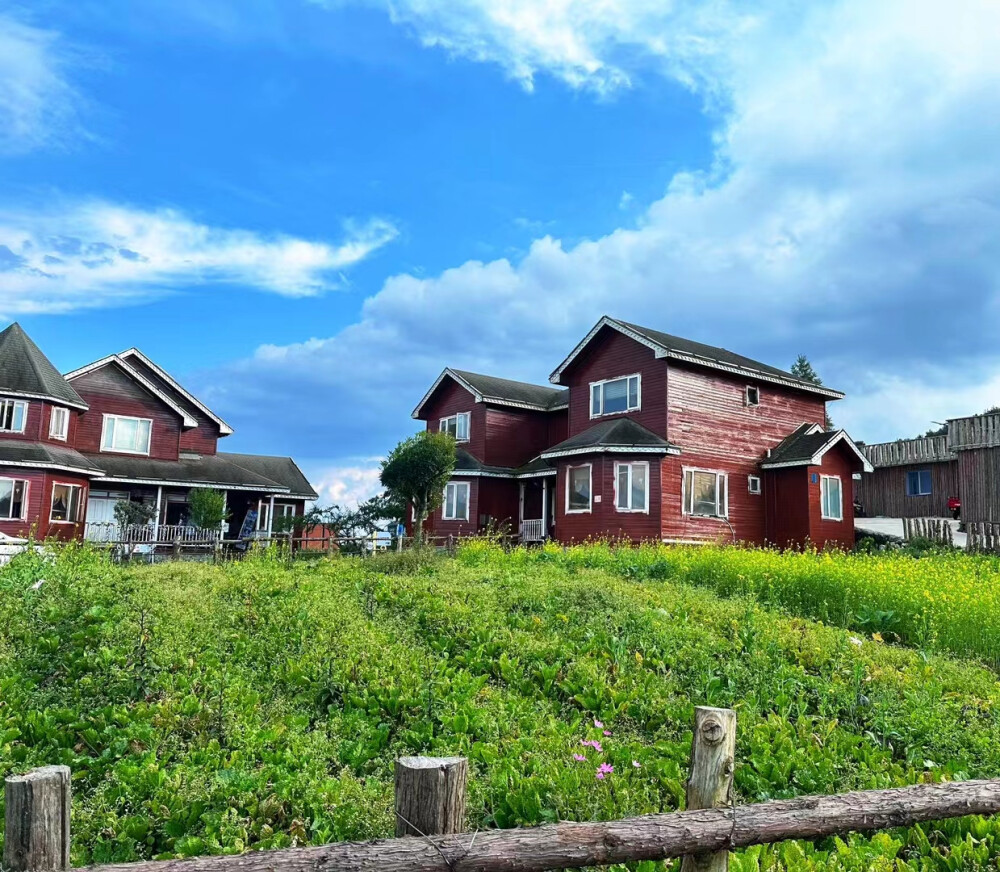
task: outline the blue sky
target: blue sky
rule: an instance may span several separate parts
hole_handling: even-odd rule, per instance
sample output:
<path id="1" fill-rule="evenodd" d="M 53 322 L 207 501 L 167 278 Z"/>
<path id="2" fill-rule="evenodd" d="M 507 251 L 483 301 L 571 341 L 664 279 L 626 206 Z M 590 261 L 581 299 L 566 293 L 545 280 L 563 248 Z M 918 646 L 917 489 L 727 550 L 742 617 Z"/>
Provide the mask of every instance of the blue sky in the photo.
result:
<path id="1" fill-rule="evenodd" d="M 1000 26 L 997 4 L 843 0 L 824 4 L 563 0 L 349 2 L 345 0 L 126 0 L 0 3 L 0 322 L 17 319 L 63 370 L 134 344 L 186 382 L 237 428 L 229 449 L 294 455 L 328 499 L 350 500 L 373 490 L 378 456 L 415 428 L 408 413 L 441 368 L 450 365 L 542 382 L 579 337 L 605 312 L 785 365 L 804 351 L 828 382 L 850 394 L 830 412 L 859 439 L 878 440 L 920 432 L 934 421 L 1000 403 L 1000 356 L 996 350 L 1000 219 L 1000 60 L 990 41 Z"/>

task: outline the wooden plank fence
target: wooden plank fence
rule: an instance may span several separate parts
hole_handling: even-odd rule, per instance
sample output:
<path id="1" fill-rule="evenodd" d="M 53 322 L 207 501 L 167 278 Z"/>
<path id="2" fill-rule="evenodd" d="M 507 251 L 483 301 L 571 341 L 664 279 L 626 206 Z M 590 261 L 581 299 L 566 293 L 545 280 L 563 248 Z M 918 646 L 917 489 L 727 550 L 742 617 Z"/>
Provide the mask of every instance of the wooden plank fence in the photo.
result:
<path id="1" fill-rule="evenodd" d="M 463 758 L 404 758 L 396 762 L 396 832 L 413 834 L 391 839 L 231 855 L 89 867 L 89 872 L 330 872 L 531 872 L 683 857 L 684 871 L 725 872 L 730 851 L 748 846 L 907 826 L 913 823 L 972 815 L 988 815 L 1000 812 L 1000 779 L 953 782 L 774 801 L 738 807 L 732 799 L 736 713 L 727 709 L 697 708 L 690 775 L 687 787 L 687 811 L 605 822 L 566 822 L 529 828 L 466 833 L 464 828 L 467 763 Z M 12 872 L 56 872 L 69 867 L 70 773 L 68 767 L 54 766 L 6 779 L 6 828 L 4 866 Z"/>
<path id="2" fill-rule="evenodd" d="M 977 553 L 1000 554 L 1000 524 L 983 522 L 971 522 L 966 524 L 967 540 L 967 551 Z"/>
<path id="3" fill-rule="evenodd" d="M 939 518 L 903 518 L 904 540 L 909 541 L 916 538 L 925 539 L 949 546 L 954 545 L 954 539 L 952 527 L 948 520 Z"/>

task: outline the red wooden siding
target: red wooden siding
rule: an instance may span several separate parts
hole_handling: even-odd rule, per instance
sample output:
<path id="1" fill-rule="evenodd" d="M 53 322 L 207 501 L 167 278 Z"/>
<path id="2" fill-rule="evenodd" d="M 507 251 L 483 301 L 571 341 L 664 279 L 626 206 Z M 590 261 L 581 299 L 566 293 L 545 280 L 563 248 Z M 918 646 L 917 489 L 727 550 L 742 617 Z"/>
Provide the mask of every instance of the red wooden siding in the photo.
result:
<path id="1" fill-rule="evenodd" d="M 549 442 L 549 413 L 530 411 L 507 407 L 487 406 L 485 410 L 486 432 L 484 461 L 491 465 L 505 467 L 518 467 L 537 457 L 540 452 L 554 443 Z"/>
<path id="2" fill-rule="evenodd" d="M 82 414 L 78 427 L 75 447 L 82 452 L 100 452 L 104 413 L 149 418 L 153 420 L 149 458 L 178 460 L 181 428 L 181 416 L 128 376 L 117 365 L 111 364 L 73 379 L 73 386 L 89 405 L 90 410 Z"/>
<path id="3" fill-rule="evenodd" d="M 733 543 L 737 541 L 760 544 L 764 541 L 764 502 L 762 494 L 750 494 L 748 476 L 761 474 L 758 463 L 725 458 L 717 454 L 698 454 L 686 452 L 680 456 L 667 456 L 662 465 L 662 485 L 663 499 L 661 536 L 666 540 L 688 542 L 695 541 Z M 717 519 L 685 514 L 682 509 L 683 472 L 687 467 L 726 473 L 728 477 L 728 523 Z"/>
<path id="4" fill-rule="evenodd" d="M 656 359 L 653 350 L 609 328 L 603 328 L 588 347 L 563 374 L 563 381 L 570 389 L 568 435 L 572 436 L 585 430 L 597 423 L 614 417 L 629 417 L 658 435 L 666 436 L 667 423 L 665 406 L 667 369 L 666 361 Z M 640 410 L 632 412 L 601 416 L 595 419 L 590 418 L 590 382 L 641 373 L 640 392 Z"/>
<path id="5" fill-rule="evenodd" d="M 424 418 L 427 422 L 427 429 L 432 432 L 439 432 L 441 418 L 464 412 L 470 413 L 470 441 L 458 444 L 479 460 L 485 462 L 486 430 L 486 410 L 484 404 L 476 403 L 474 395 L 450 378 L 446 378 L 442 383 L 426 405 L 423 411 Z"/>
<path id="6" fill-rule="evenodd" d="M 495 527 L 507 525 L 511 533 L 517 534 L 519 501 L 519 489 L 517 480 L 483 477 L 478 480 L 478 502 L 477 523 L 488 517 Z"/>
<path id="7" fill-rule="evenodd" d="M 0 439 L 8 439 L 37 442 L 42 442 L 73 447 L 76 433 L 77 420 L 80 414 L 78 410 L 63 406 L 58 407 L 68 409 L 69 415 L 68 435 L 66 440 L 51 438 L 49 434 L 51 413 L 54 405 L 47 401 L 14 397 L 9 398 L 28 403 L 24 433 L 0 432 Z M 7 397 L 0 396 L 0 400 Z"/>
<path id="8" fill-rule="evenodd" d="M 810 541 L 820 549 L 831 546 L 853 547 L 855 540 L 853 503 L 851 498 L 852 492 L 852 474 L 860 469 L 860 463 L 842 443 L 835 446 L 824 455 L 822 465 L 818 467 L 808 467 Z M 843 521 L 824 520 L 821 516 L 821 478 L 824 474 L 840 476 L 843 502 Z M 817 481 L 812 481 L 814 473 Z"/>
<path id="9" fill-rule="evenodd" d="M 661 498 L 659 457 L 602 454 L 585 456 L 559 463 L 556 485 L 554 537 L 562 542 L 571 542 L 600 537 L 629 539 L 634 542 L 659 538 Z M 649 513 L 619 512 L 615 505 L 615 463 L 640 461 L 649 463 Z M 591 513 L 567 513 L 566 481 L 568 467 L 588 464 L 592 465 Z"/>
<path id="10" fill-rule="evenodd" d="M 452 481 L 469 483 L 469 521 L 443 520 L 443 505 L 434 510 L 425 523 L 425 530 L 431 535 L 474 535 L 478 529 L 479 505 L 479 489 L 480 479 L 476 477 L 468 478 L 456 477 Z"/>
<path id="11" fill-rule="evenodd" d="M 817 468 L 807 467 L 790 467 L 781 469 L 764 471 L 763 496 L 766 509 L 766 529 L 768 542 L 781 548 L 803 544 L 810 538 L 809 475 Z"/>
<path id="12" fill-rule="evenodd" d="M 82 533 L 83 523 L 50 523 L 53 483 L 58 483 L 82 486 L 81 497 L 81 515 L 85 515 L 89 483 L 87 479 L 61 472 L 52 472 L 4 466 L 0 472 L 0 479 L 23 480 L 29 482 L 28 491 L 27 519 L 22 521 L 0 521 L 0 533 L 15 537 L 25 537 L 31 533 L 40 540 L 49 537 L 64 539 L 78 537 Z"/>

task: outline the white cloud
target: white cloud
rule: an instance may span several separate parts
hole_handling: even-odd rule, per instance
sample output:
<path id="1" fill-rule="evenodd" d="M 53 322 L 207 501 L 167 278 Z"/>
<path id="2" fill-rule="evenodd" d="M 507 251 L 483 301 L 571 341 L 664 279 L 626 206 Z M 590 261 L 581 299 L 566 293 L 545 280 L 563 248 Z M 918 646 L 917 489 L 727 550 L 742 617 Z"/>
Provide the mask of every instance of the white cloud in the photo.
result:
<path id="1" fill-rule="evenodd" d="M 6 14 L 0 14 L 0 153 L 16 153 L 62 143 L 69 135 L 82 133 L 76 117 L 81 98 L 65 74 L 71 61 L 69 51 L 56 32 L 37 28 Z"/>
<path id="2" fill-rule="evenodd" d="M 714 163 L 702 173 L 681 173 L 633 227 L 568 247 L 552 237 L 538 238 L 520 261 L 467 262 L 431 278 L 395 275 L 365 304 L 360 321 L 333 337 L 266 351 L 241 365 L 231 401 L 277 356 L 287 362 L 303 395 L 302 371 L 338 414 L 316 426 L 354 454 L 386 446 L 408 430 L 406 415 L 436 373 L 447 364 L 541 382 L 592 323 L 605 312 L 741 351 L 776 364 L 790 364 L 799 351 L 808 354 L 828 383 L 847 390 L 852 398 L 831 408 L 835 419 L 869 442 L 923 429 L 955 386 L 978 385 L 952 395 L 978 410 L 995 389 L 994 329 L 1000 310 L 1000 61 L 993 36 L 1000 31 L 1000 4 L 977 0 L 947 6 L 931 0 L 756 6 L 751 17 L 727 16 L 723 6 L 711 3 L 700 16 L 681 3 L 673 7 L 685 22 L 706 22 L 701 31 L 658 22 L 652 3 L 560 2 L 535 15 L 518 2 L 437 4 L 400 0 L 394 12 L 428 42 L 440 42 L 468 56 L 502 64 L 525 82 L 542 69 L 568 80 L 591 69 L 597 90 L 622 77 L 609 71 L 665 72 L 700 90 L 720 109 Z M 895 392 L 914 401 L 916 412 L 886 398 Z M 342 422 L 343 409 L 357 410 L 358 417 Z M 940 365 L 932 371 L 921 365 L 929 357 Z"/>
<path id="3" fill-rule="evenodd" d="M 394 225 L 381 219 L 345 226 L 345 238 L 337 243 L 302 239 L 281 234 L 208 226 L 172 209 L 146 211 L 100 201 L 53 205 L 42 211 L 0 209 L 0 313 L 8 317 L 14 313 L 60 311 L 155 295 L 172 285 L 219 282 L 236 283 L 288 296 L 310 296 L 338 287 L 344 281 L 341 273 L 396 237 Z"/>
<path id="4" fill-rule="evenodd" d="M 364 459 L 353 465 L 335 465 L 318 468 L 310 474 L 310 479 L 319 497 L 316 504 L 323 506 L 334 504 L 344 507 L 353 507 L 381 492 L 378 459 Z"/>

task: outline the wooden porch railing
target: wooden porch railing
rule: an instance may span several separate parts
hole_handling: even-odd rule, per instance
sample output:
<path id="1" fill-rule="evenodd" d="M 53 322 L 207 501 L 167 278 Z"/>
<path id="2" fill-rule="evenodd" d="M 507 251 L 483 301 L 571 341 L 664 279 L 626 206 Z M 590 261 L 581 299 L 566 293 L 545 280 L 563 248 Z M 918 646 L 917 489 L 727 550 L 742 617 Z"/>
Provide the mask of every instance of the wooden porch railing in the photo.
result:
<path id="1" fill-rule="evenodd" d="M 530 828 L 464 833 L 467 761 L 463 758 L 402 758 L 396 762 L 396 838 L 225 856 L 142 862 L 91 867 L 90 872 L 314 872 L 359 872 L 376 868 L 382 872 L 530 872 L 685 857 L 681 870 L 727 870 L 729 851 L 754 845 L 908 826 L 917 822 L 973 815 L 989 815 L 1000 811 L 1000 780 L 951 782 L 776 801 L 737 807 L 732 796 L 736 715 L 729 709 L 697 708 L 686 811 L 605 822 L 567 822 Z M 50 766 L 7 779 L 4 866 L 13 872 L 52 872 L 70 867 L 70 770 L 64 766 Z"/>
<path id="2" fill-rule="evenodd" d="M 155 544 L 171 544 L 179 541 L 184 544 L 213 544 L 221 539 L 221 530 L 208 530 L 188 525 L 168 525 L 162 524 L 157 527 L 150 524 L 138 524 L 122 526 L 114 522 L 85 523 L 84 536 L 88 541 L 103 543 Z"/>
<path id="3" fill-rule="evenodd" d="M 544 540 L 544 528 L 542 519 L 527 519 L 520 522 L 520 538 L 522 542 L 539 542 Z"/>

